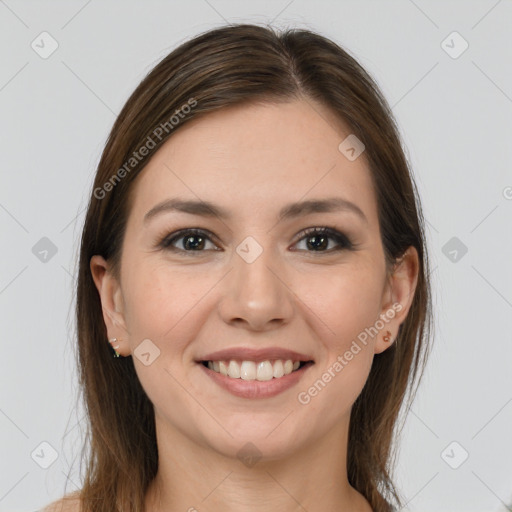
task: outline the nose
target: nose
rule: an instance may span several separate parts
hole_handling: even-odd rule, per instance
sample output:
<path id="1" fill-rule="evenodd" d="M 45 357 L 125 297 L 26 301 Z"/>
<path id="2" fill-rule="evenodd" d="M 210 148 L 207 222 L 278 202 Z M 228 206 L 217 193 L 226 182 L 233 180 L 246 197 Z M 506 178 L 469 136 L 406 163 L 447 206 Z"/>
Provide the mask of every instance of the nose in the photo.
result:
<path id="1" fill-rule="evenodd" d="M 248 329 L 262 331 L 274 329 L 278 326 L 289 322 L 293 313 L 293 299 L 294 295 L 286 281 L 285 272 L 282 265 L 277 262 L 275 254 L 268 250 L 263 250 L 259 256 L 253 261 L 245 259 L 237 253 L 233 255 L 233 268 L 223 281 L 224 293 L 219 307 L 220 315 L 225 322 L 232 325 L 239 325 Z"/>

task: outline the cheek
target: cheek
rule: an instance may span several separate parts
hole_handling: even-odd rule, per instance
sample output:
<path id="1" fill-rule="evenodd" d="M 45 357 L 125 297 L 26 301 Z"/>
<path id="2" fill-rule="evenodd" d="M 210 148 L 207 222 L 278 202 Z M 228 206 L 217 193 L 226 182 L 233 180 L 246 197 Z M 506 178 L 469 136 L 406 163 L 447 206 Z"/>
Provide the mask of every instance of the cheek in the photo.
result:
<path id="1" fill-rule="evenodd" d="M 304 416 L 305 420 L 313 425 L 315 431 L 321 435 L 333 425 L 338 424 L 350 417 L 351 408 L 364 387 L 371 369 L 372 355 L 369 347 L 364 347 L 349 361 L 343 359 L 341 354 L 341 362 L 337 357 L 332 359 L 329 363 L 318 370 L 314 377 L 302 387 L 297 395 L 297 399 L 299 410 Z"/>
<path id="2" fill-rule="evenodd" d="M 367 265 L 363 267 L 345 267 L 329 274 L 328 279 L 316 280 L 314 286 L 311 282 L 308 293 L 314 303 L 314 311 L 327 327 L 322 342 L 327 356 L 311 381 L 305 384 L 297 401 L 312 412 L 317 410 L 327 424 L 338 421 L 340 417 L 347 413 L 364 387 L 372 365 L 374 353 L 375 331 L 371 329 L 379 318 L 381 307 L 383 277 L 378 272 L 378 265 Z"/>
<path id="3" fill-rule="evenodd" d="M 198 304 L 211 286 L 211 279 L 206 276 L 192 276 L 190 272 L 182 272 L 175 267 L 171 268 L 169 264 L 158 262 L 154 263 L 141 261 L 138 265 L 133 266 L 134 271 L 127 270 L 124 289 L 126 299 L 125 317 L 133 335 L 153 336 L 157 340 L 162 340 L 166 337 L 177 337 L 177 333 L 187 325 L 191 325 L 191 319 Z"/>
<path id="4" fill-rule="evenodd" d="M 373 360 L 374 352 L 375 331 L 370 329 L 379 317 L 381 300 L 382 278 L 371 265 L 365 267 L 347 266 L 315 279 L 304 279 L 302 293 L 308 297 L 305 301 L 314 313 L 317 320 L 316 332 L 322 332 L 320 338 L 325 355 L 312 381 L 306 384 L 298 401 L 302 404 L 309 404 L 323 413 L 326 421 L 337 421 L 341 415 L 347 412 L 362 390 L 369 374 Z M 336 404 L 335 408 L 328 404 Z"/>
<path id="5" fill-rule="evenodd" d="M 370 270 L 362 273 L 347 269 L 341 272 L 330 274 L 328 278 L 312 281 L 309 285 L 307 280 L 303 282 L 303 291 L 309 298 L 308 306 L 314 311 L 317 322 L 316 333 L 322 331 L 323 335 L 319 338 L 325 355 L 312 376 L 300 389 L 297 400 L 308 414 L 315 412 L 310 418 L 321 417 L 325 425 L 331 425 L 337 422 L 348 413 L 365 385 L 372 365 L 374 354 L 374 332 L 369 329 L 379 317 L 381 296 L 380 277 Z"/>
<path id="6" fill-rule="evenodd" d="M 328 272 L 302 278 L 297 294 L 316 316 L 318 323 L 324 326 L 322 330 L 325 334 L 322 338 L 330 351 L 336 350 L 344 352 L 348 344 L 367 328 L 373 325 L 380 314 L 382 287 L 382 277 L 373 269 L 369 267 L 340 267 L 336 271 L 332 269 Z"/>
<path id="7" fill-rule="evenodd" d="M 150 338 L 159 338 L 164 324 L 164 318 L 166 323 L 172 322 L 172 317 L 168 316 L 173 310 L 170 298 L 177 292 L 171 286 L 170 289 L 157 273 L 148 275 L 143 272 L 133 272 L 125 281 L 124 291 L 126 296 L 125 307 L 125 319 L 131 336 L 135 338 L 142 336 Z"/>
<path id="8" fill-rule="evenodd" d="M 123 291 L 126 298 L 125 303 L 125 314 L 126 318 L 134 329 L 150 328 L 154 335 L 160 332 L 163 327 L 172 325 L 174 319 L 183 315 L 183 311 L 187 306 L 191 299 L 190 280 L 188 288 L 180 272 L 172 272 L 160 262 L 152 261 L 148 258 L 129 258 L 127 255 L 125 267 L 126 271 L 123 281 Z"/>

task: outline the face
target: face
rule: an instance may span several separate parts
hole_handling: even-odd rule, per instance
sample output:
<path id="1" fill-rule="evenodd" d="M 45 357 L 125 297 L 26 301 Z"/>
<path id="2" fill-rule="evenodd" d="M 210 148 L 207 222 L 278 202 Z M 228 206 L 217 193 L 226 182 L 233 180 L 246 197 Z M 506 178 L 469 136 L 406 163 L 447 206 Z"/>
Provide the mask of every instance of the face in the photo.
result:
<path id="1" fill-rule="evenodd" d="M 381 339 L 389 329 L 394 340 L 408 309 L 415 282 L 408 271 L 388 283 L 372 179 L 363 154 L 351 162 L 337 147 L 352 132 L 324 108 L 308 100 L 274 105 L 243 106 L 212 113 L 181 128 L 158 151 L 134 183 L 133 200 L 123 244 L 119 282 L 110 275 L 107 262 L 95 255 L 90 265 L 102 299 L 109 335 L 123 339 L 118 350 L 124 356 L 132 355 L 138 377 L 155 408 L 157 428 L 232 458 L 250 440 L 268 460 L 291 453 L 327 435 L 347 428 L 350 411 L 368 376 L 374 355 L 392 344 Z M 261 380 L 232 379 L 202 365 L 215 351 L 229 351 L 213 359 L 230 361 L 285 359 L 311 361 L 285 377 L 267 379 L 268 363 L 261 364 Z M 291 203 L 340 199 L 334 208 L 288 208 Z M 186 211 L 169 208 L 169 200 L 200 202 L 204 207 Z M 242 363 L 250 378 L 251 364 Z"/>

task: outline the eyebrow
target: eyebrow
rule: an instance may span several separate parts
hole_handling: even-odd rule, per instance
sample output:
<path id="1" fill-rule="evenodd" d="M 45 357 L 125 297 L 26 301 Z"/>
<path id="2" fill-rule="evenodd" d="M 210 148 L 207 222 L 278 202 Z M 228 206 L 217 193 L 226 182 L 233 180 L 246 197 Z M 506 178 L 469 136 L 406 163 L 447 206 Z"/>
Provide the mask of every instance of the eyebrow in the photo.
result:
<path id="1" fill-rule="evenodd" d="M 340 197 L 329 197 L 331 198 L 308 200 L 289 204 L 284 206 L 280 211 L 278 217 L 280 221 L 290 219 L 315 213 L 327 213 L 341 211 L 354 213 L 367 223 L 369 222 L 363 211 L 355 204 L 347 200 Z M 173 198 L 162 201 L 155 206 L 144 215 L 144 223 L 146 223 L 152 218 L 164 212 L 174 211 L 207 217 L 215 217 L 228 220 L 232 218 L 232 214 L 224 208 L 207 201 L 184 200 L 177 198 Z"/>

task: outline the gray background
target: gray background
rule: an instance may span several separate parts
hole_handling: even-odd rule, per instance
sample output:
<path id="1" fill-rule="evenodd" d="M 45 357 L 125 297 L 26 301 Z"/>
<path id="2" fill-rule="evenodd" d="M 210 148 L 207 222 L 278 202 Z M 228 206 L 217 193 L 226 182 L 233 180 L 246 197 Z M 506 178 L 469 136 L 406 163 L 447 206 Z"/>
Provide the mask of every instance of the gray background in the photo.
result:
<path id="1" fill-rule="evenodd" d="M 0 223 L 2 240 L 0 286 L 1 337 L 0 378 L 0 511 L 32 511 L 80 486 L 78 470 L 68 471 L 79 455 L 83 410 L 75 409 L 76 381 L 73 353 L 73 294 L 76 255 L 87 197 L 105 139 L 125 100 L 146 73 L 175 46 L 199 32 L 228 22 L 272 22 L 279 27 L 296 26 L 314 29 L 345 46 L 375 76 L 397 117 L 420 191 L 427 223 L 436 319 L 435 346 L 424 381 L 404 428 L 397 481 L 408 501 L 405 511 L 504 511 L 512 502 L 512 282 L 511 259 L 512 182 L 510 137 L 512 133 L 512 1 L 464 1 L 260 1 L 194 0 L 183 2 L 46 1 L 0 0 L 0 125 L 1 154 Z M 34 40 L 39 52 L 51 49 L 45 30 L 58 42 L 58 49 L 45 60 L 30 46 Z M 48 238 L 58 252 L 39 252 L 49 248 Z"/>

